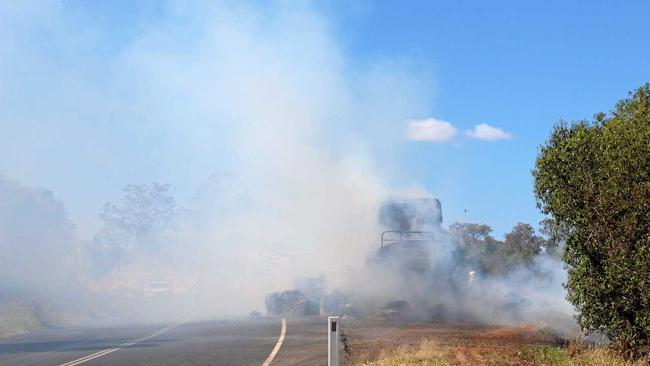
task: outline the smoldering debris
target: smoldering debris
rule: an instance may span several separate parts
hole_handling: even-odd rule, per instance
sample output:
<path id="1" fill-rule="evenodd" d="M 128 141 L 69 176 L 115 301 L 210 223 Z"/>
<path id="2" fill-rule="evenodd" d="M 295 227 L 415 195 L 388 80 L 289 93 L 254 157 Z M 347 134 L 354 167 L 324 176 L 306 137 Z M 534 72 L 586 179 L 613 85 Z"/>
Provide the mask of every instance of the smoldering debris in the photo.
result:
<path id="1" fill-rule="evenodd" d="M 328 292 L 324 290 L 330 288 L 323 277 L 299 280 L 296 284 L 302 295 L 321 305 L 321 313 L 373 317 L 394 320 L 424 320 L 446 322 L 466 322 L 488 324 L 512 324 L 533 323 L 554 328 L 564 335 L 574 331 L 573 309 L 564 298 L 562 283 L 565 279 L 565 272 L 559 259 L 540 249 L 528 261 L 525 257 L 518 265 L 503 273 L 497 271 L 489 272 L 475 256 L 460 253 L 466 243 L 455 242 L 449 232 L 442 228 L 442 213 L 440 201 L 433 199 L 401 200 L 392 198 L 380 207 L 378 220 L 383 230 L 377 233 L 377 249 L 370 251 L 365 267 L 352 270 L 348 273 L 348 281 Z M 514 229 L 530 234 L 522 245 L 543 245 L 541 238 L 529 233 L 525 226 L 519 225 Z M 509 242 L 501 243 L 494 240 L 495 245 L 514 245 Z M 283 311 L 274 311 L 277 315 Z"/>
<path id="2" fill-rule="evenodd" d="M 287 291 L 271 293 L 266 296 L 265 303 L 268 316 L 304 316 L 319 315 L 320 311 L 319 305 L 317 302 L 307 298 L 304 294 L 297 290 L 291 290 Z"/>
<path id="3" fill-rule="evenodd" d="M 255 310 L 249 313 L 249 318 L 257 319 L 262 317 L 262 315 L 259 311 Z"/>
<path id="4" fill-rule="evenodd" d="M 334 315 L 341 315 L 354 316 L 354 312 L 350 304 L 346 295 L 342 291 L 337 289 L 330 293 L 324 295 L 321 300 L 321 314 Z"/>
<path id="5" fill-rule="evenodd" d="M 412 314 L 413 309 L 410 303 L 404 300 L 400 300 L 394 301 L 388 303 L 381 308 L 381 312 L 380 314 L 382 318 L 394 320 L 405 320 L 409 318 Z"/>

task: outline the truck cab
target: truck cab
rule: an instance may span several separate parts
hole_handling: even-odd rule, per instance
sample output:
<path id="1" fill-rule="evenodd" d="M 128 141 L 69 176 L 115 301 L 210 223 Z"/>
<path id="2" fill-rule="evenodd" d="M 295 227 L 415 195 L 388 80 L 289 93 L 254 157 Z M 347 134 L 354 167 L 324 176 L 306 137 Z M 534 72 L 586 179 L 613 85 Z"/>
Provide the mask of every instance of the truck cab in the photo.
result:
<path id="1" fill-rule="evenodd" d="M 379 248 L 375 254 L 370 260 L 372 264 L 391 268 L 403 273 L 425 273 L 432 271 L 433 255 L 433 250 L 435 242 L 435 233 L 440 232 L 442 220 L 441 206 L 439 200 L 431 198 L 404 199 L 400 198 L 389 198 L 383 202 L 380 208 L 378 220 L 383 229 L 380 235 L 380 243 Z"/>

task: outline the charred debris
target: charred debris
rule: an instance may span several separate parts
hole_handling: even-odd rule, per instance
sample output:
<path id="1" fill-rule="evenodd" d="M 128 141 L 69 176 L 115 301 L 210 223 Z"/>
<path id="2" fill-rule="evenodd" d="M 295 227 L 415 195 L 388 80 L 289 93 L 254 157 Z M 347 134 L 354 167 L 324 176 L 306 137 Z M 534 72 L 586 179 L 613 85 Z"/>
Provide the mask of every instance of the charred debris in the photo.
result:
<path id="1" fill-rule="evenodd" d="M 370 253 L 363 270 L 377 274 L 378 278 L 390 277 L 390 281 L 397 284 L 393 290 L 380 294 L 379 298 L 389 299 L 380 305 L 370 305 L 368 301 L 354 301 L 355 295 L 339 289 L 328 292 L 324 275 L 317 278 L 303 278 L 296 281 L 295 288 L 287 291 L 269 293 L 265 299 L 266 310 L 268 316 L 303 316 L 336 314 L 350 317 L 365 316 L 377 316 L 393 319 L 402 319 L 414 316 L 418 311 L 414 307 L 415 300 L 405 288 L 419 289 L 420 284 L 433 281 L 435 269 L 435 246 L 445 239 L 442 227 L 442 214 L 440 201 L 432 198 L 410 199 L 391 198 L 383 202 L 378 211 L 378 222 L 383 231 L 377 233 L 377 245 L 375 250 Z M 418 286 L 412 286 L 416 281 Z"/>

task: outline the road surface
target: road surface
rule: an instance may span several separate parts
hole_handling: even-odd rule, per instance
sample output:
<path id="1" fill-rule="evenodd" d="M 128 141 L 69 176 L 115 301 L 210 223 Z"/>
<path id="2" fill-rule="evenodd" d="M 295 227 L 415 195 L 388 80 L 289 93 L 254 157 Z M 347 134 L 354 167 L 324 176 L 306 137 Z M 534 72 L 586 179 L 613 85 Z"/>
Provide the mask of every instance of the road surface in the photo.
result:
<path id="1" fill-rule="evenodd" d="M 327 347 L 326 318 L 287 319 L 286 324 L 286 334 L 280 341 L 282 330 L 282 319 L 253 319 L 189 322 L 185 323 L 94 328 L 52 329 L 35 334 L 16 337 L 0 341 L 0 365 L 63 365 L 67 366 L 130 365 L 198 365 L 202 366 L 237 365 L 249 365 L 262 366 L 276 349 L 271 365 L 327 365 Z"/>

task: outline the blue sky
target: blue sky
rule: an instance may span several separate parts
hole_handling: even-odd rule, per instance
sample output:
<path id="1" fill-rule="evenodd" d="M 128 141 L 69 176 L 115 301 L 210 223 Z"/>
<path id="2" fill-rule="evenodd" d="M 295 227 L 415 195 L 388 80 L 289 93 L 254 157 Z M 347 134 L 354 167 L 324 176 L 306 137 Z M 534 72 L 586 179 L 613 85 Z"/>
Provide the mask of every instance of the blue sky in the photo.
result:
<path id="1" fill-rule="evenodd" d="M 356 58 L 391 57 L 404 58 L 433 75 L 435 86 L 435 100 L 429 116 L 448 121 L 461 130 L 471 129 L 476 123 L 489 123 L 513 134 L 511 140 L 494 142 L 472 141 L 445 143 L 409 142 L 402 153 L 409 171 L 416 172 L 429 190 L 441 197 L 447 220 L 475 221 L 489 223 L 499 235 L 519 221 L 535 224 L 540 220 L 532 192 L 532 170 L 538 146 L 546 139 L 553 124 L 560 119 L 573 120 L 589 118 L 597 112 L 610 110 L 615 102 L 643 83 L 650 81 L 650 47 L 646 47 L 650 39 L 650 3 L 646 1 L 546 1 L 542 2 L 508 1 L 428 1 L 400 2 L 366 2 L 351 11 L 334 6 L 329 10 L 338 18 L 339 32 L 349 53 Z"/>
<path id="2" fill-rule="evenodd" d="M 287 156 L 301 155 L 301 143 L 326 146 L 313 161 L 291 160 L 290 165 L 311 164 L 328 171 L 333 164 L 317 165 L 335 155 L 351 155 L 390 186 L 418 186 L 441 199 L 447 225 L 456 220 L 489 223 L 499 237 L 518 222 L 538 223 L 541 218 L 535 206 L 531 174 L 537 150 L 560 117 L 569 120 L 589 118 L 596 112 L 608 110 L 630 91 L 650 80 L 650 3 L 646 1 L 446 2 L 282 2 L 207 4 L 199 2 L 12 2 L 0 6 L 0 40 L 5 46 L 0 53 L 0 141 L 5 152 L 0 156 L 0 173 L 30 185 L 49 187 L 66 202 L 76 223 L 94 228 L 101 203 L 118 199 L 125 184 L 158 181 L 173 183 L 185 199 L 211 172 L 228 171 L 266 156 L 277 158 L 280 172 Z M 453 136 L 415 141 L 407 138 L 407 123 L 427 121 L 456 131 Z M 466 134 L 481 123 L 500 129 L 506 138 L 488 141 Z M 309 123 L 283 121 L 293 115 L 304 116 Z M 252 167 L 251 180 L 264 174 Z M 278 145 L 265 145 L 273 135 Z M 276 105 L 267 99 L 283 96 Z M 293 130 L 287 137 L 276 131 Z M 241 136 L 252 137 L 240 145 Z"/>

